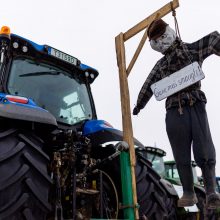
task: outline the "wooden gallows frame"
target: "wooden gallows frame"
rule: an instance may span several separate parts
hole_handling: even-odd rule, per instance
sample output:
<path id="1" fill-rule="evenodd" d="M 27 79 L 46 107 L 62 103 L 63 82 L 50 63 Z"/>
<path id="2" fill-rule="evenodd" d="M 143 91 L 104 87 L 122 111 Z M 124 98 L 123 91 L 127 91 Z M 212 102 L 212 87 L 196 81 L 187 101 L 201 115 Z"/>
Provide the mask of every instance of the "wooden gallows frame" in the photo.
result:
<path id="1" fill-rule="evenodd" d="M 147 38 L 147 28 L 151 22 L 155 20 L 163 17 L 175 9 L 179 6 L 179 0 L 173 0 L 165 5 L 161 8 L 133 27 L 126 32 L 122 33 L 115 37 L 116 51 L 117 59 L 117 63 L 119 71 L 120 88 L 121 100 L 122 122 L 123 132 L 123 140 L 128 143 L 129 147 L 130 159 L 131 170 L 132 182 L 133 204 L 135 219 L 139 219 L 138 206 L 137 202 L 136 181 L 135 172 L 136 160 L 134 146 L 132 125 L 131 118 L 130 104 L 130 100 L 128 82 L 127 78 L 139 55 Z M 127 69 L 126 65 L 125 48 L 125 42 L 143 30 L 146 29 L 143 36 L 131 61 Z"/>

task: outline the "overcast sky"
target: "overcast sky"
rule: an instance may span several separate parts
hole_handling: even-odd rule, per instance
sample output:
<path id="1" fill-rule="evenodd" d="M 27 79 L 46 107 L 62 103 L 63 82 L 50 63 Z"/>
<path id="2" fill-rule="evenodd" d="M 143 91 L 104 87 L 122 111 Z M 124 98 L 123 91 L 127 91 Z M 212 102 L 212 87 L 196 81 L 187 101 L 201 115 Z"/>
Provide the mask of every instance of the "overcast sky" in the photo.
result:
<path id="1" fill-rule="evenodd" d="M 95 68 L 99 71 L 100 75 L 92 85 L 92 89 L 99 119 L 104 119 L 110 123 L 116 128 L 121 129 L 122 125 L 118 70 L 116 61 L 115 44 L 115 37 L 121 32 L 125 32 L 168 2 L 164 0 L 151 1 L 143 0 L 136 1 L 132 0 L 113 0 L 109 1 L 103 0 L 40 0 L 36 1 L 26 0 L 1 1 L 0 18 L 0 22 L 1 26 L 6 25 L 10 27 L 12 32 L 29 39 L 39 44 L 47 44 L 79 58 L 82 62 Z M 193 0 L 180 0 L 180 7 L 176 9 L 180 32 L 183 41 L 188 42 L 193 42 L 215 30 L 220 31 L 220 0 L 207 1 Z M 165 159 L 173 159 L 172 153 L 165 129 L 165 105 L 164 101 L 157 102 L 153 96 L 150 101 L 138 116 L 132 116 L 134 136 L 140 140 L 144 145 L 159 147 L 167 152 Z M 207 58 L 203 64 L 203 70 L 206 76 L 202 83 L 202 89 L 208 98 L 207 109 L 213 140 L 216 148 L 217 158 L 217 175 L 220 176 L 220 163 L 218 159 L 220 156 L 220 94 L 219 90 L 220 86 L 220 58 L 214 55 Z M 129 83 L 131 106 L 131 110 L 133 109 L 140 89 L 145 79 L 156 62 L 161 56 L 161 54 L 152 50 L 147 41 L 129 77 Z M 128 63 L 137 47 L 143 32 L 129 40 L 126 44 L 126 54 Z M 174 28 L 174 21 L 171 13 L 163 18 Z"/>

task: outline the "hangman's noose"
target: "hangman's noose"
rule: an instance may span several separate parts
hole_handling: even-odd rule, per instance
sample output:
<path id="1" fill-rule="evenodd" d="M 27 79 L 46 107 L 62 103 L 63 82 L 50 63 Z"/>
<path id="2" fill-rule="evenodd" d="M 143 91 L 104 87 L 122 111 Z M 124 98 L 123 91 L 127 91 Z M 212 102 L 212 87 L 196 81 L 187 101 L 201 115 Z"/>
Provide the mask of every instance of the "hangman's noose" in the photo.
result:
<path id="1" fill-rule="evenodd" d="M 171 7 L 172 11 L 172 16 L 174 17 L 175 27 L 176 34 L 179 38 L 181 41 L 181 38 L 179 28 L 178 22 L 176 16 L 176 12 L 173 6 L 173 2 L 170 2 Z"/>
<path id="2" fill-rule="evenodd" d="M 170 2 L 172 12 L 172 16 L 174 17 L 175 26 L 175 30 L 176 34 L 180 40 L 183 50 L 187 56 L 187 57 L 189 60 L 191 64 L 193 61 L 192 56 L 189 52 L 187 47 L 186 47 L 182 41 L 180 34 L 179 27 L 176 15 L 176 12 L 173 6 L 173 2 Z"/>
<path id="3" fill-rule="evenodd" d="M 191 64 L 193 61 L 192 57 L 188 49 L 182 41 L 181 38 L 179 28 L 178 22 L 176 16 L 176 12 L 173 6 L 173 2 L 170 2 L 171 7 L 172 11 L 172 16 L 174 17 L 175 27 L 175 31 L 177 36 L 179 37 L 183 50 L 190 62 Z M 180 114 L 183 114 L 183 110 L 180 99 L 180 93 L 178 93 L 178 100 L 179 106 L 178 110 Z M 192 102 L 192 96 L 190 96 L 190 106 Z"/>

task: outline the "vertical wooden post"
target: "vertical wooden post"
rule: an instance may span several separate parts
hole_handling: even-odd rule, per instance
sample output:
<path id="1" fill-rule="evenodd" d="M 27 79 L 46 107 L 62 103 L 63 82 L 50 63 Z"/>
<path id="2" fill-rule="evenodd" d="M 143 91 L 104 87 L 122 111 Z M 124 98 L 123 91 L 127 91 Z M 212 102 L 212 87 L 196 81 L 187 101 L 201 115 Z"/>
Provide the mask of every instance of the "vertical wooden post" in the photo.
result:
<path id="1" fill-rule="evenodd" d="M 115 40 L 116 46 L 117 62 L 119 70 L 120 87 L 121 95 L 121 102 L 123 129 L 123 137 L 124 141 L 128 143 L 129 147 L 131 168 L 132 182 L 133 202 L 135 215 L 135 219 L 139 219 L 139 215 L 137 207 L 137 200 L 136 183 L 135 168 L 136 162 L 134 145 L 133 136 L 133 132 L 131 120 L 130 104 L 130 100 L 128 83 L 126 69 L 125 48 L 124 46 L 123 33 L 122 33 L 117 36 Z"/>

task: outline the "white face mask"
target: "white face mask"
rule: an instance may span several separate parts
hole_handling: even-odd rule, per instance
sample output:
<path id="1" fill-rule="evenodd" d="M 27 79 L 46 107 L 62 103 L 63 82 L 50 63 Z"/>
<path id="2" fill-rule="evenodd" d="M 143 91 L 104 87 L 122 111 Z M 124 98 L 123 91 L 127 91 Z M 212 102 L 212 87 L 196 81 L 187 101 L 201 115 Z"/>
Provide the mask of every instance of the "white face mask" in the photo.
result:
<path id="1" fill-rule="evenodd" d="M 166 28 L 166 30 L 163 35 L 162 35 L 158 38 L 154 40 L 150 40 L 150 44 L 152 49 L 159 52 L 164 53 L 173 43 L 176 39 L 176 34 L 174 30 L 167 25 Z"/>

